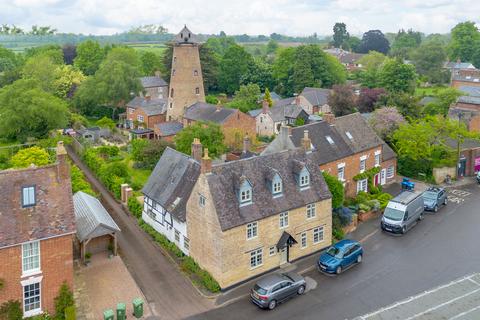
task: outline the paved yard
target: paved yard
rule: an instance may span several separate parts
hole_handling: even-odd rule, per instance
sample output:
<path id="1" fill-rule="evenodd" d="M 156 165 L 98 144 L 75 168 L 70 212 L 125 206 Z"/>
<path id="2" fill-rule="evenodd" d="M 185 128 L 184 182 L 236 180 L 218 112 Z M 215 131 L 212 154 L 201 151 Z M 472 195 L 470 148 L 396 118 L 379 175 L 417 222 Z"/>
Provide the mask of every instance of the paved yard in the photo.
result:
<path id="1" fill-rule="evenodd" d="M 132 304 L 132 300 L 137 297 L 141 297 L 145 301 L 146 301 L 143 295 L 128 271 L 121 258 L 118 256 L 109 259 L 106 254 L 102 253 L 92 256 L 92 263 L 88 266 L 81 266 L 77 265 L 75 271 L 75 298 L 77 305 L 77 320 L 103 319 L 103 310 L 110 309 L 115 311 L 117 303 L 121 302 L 126 303 L 127 309 L 127 317 L 131 319 L 130 315 L 133 313 Z M 144 305 L 144 317 L 151 315 L 148 305 Z"/>
<path id="2" fill-rule="evenodd" d="M 420 320 L 440 319 L 457 320 L 480 319 L 480 274 L 474 274 L 457 280 L 399 302 L 374 312 L 357 318 L 359 320 L 389 320 L 400 319 L 411 320 L 416 319 Z"/>

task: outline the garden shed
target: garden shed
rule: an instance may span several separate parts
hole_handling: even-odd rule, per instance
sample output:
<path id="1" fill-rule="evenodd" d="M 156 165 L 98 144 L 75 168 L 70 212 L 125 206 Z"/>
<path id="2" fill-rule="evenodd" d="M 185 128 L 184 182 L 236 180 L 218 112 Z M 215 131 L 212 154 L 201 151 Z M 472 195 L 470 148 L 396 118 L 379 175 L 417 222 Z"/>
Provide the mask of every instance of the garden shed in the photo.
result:
<path id="1" fill-rule="evenodd" d="M 77 235 L 80 247 L 80 258 L 84 261 L 87 252 L 93 254 L 110 250 L 115 256 L 117 253 L 117 240 L 116 236 L 120 229 L 103 206 L 98 199 L 86 193 L 79 191 L 73 197 L 74 209 L 76 221 Z"/>

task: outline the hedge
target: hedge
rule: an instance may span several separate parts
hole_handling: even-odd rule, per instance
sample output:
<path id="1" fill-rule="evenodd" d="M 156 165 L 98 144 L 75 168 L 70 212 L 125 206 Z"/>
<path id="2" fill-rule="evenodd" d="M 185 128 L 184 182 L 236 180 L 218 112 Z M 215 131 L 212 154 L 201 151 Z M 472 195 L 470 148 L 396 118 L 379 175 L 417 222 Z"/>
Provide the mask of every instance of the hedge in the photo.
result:
<path id="1" fill-rule="evenodd" d="M 133 196 L 128 199 L 128 203 L 127 203 L 129 211 L 137 218 L 141 218 L 143 208 L 142 207 L 142 206 L 135 196 Z"/>

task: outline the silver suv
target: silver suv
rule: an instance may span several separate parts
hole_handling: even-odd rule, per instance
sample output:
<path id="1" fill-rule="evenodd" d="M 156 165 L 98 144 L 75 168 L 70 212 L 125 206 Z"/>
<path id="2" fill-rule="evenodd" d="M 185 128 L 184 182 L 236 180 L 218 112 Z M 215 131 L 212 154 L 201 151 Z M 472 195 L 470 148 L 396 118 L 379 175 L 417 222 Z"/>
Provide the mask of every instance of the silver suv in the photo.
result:
<path id="1" fill-rule="evenodd" d="M 262 308 L 274 309 L 277 305 L 295 295 L 301 295 L 305 292 L 306 286 L 305 278 L 295 273 L 290 272 L 279 274 L 275 273 L 267 276 L 259 280 L 255 285 L 250 294 L 252 302 Z"/>
<path id="2" fill-rule="evenodd" d="M 442 205 L 447 205 L 448 200 L 446 191 L 444 188 L 436 187 L 429 187 L 422 195 L 424 202 L 424 209 L 430 211 L 437 212 L 441 204 Z"/>

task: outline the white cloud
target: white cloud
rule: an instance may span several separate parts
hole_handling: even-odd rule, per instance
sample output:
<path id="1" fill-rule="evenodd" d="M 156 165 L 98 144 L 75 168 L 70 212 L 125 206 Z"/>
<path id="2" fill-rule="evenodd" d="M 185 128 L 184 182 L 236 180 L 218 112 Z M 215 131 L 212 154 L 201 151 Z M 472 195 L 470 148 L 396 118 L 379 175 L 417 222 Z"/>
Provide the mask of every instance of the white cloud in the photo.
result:
<path id="1" fill-rule="evenodd" d="M 32 25 L 49 25 L 63 32 L 109 34 L 125 31 L 130 27 L 142 24 L 163 24 L 173 33 L 187 23 L 195 33 L 218 33 L 221 29 L 230 34 L 269 34 L 274 32 L 292 35 L 308 35 L 316 32 L 320 35 L 331 35 L 334 22 L 344 21 L 351 34 L 360 34 L 371 29 L 379 29 L 385 32 L 395 32 L 401 28 L 412 28 L 427 33 L 447 33 L 456 23 L 467 20 L 479 21 L 480 1 L 476 0 L 385 0 L 379 1 L 363 0 L 256 0 L 167 0 L 14 0 L 8 3 L 2 0 L 0 4 L 0 21 L 28 28 Z"/>

